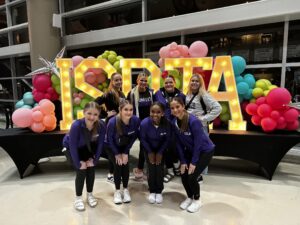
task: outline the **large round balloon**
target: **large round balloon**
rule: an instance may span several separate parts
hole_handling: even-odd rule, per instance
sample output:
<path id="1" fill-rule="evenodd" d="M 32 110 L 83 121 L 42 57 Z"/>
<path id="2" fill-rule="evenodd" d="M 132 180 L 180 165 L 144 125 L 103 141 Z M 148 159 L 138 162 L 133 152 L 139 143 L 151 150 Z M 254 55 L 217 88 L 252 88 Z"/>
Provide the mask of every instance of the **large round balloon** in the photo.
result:
<path id="1" fill-rule="evenodd" d="M 274 109 L 278 109 L 282 108 L 290 103 L 291 99 L 291 95 L 287 89 L 283 88 L 275 88 L 270 91 L 266 97 L 266 100 L 269 105 Z"/>
<path id="2" fill-rule="evenodd" d="M 12 119 L 13 123 L 19 127 L 24 128 L 25 128 L 31 125 L 32 123 L 32 110 L 30 109 L 24 108 L 20 108 L 16 110 L 15 110 L 12 115 Z"/>
<path id="3" fill-rule="evenodd" d="M 232 59 L 232 63 L 235 77 L 236 76 L 240 75 L 245 69 L 246 67 L 246 62 L 244 58 L 240 56 L 233 56 Z"/>
<path id="4" fill-rule="evenodd" d="M 197 41 L 193 42 L 190 46 L 189 51 L 189 55 L 192 57 L 204 57 L 206 56 L 208 52 L 208 48 L 205 42 L 201 41 Z"/>
<path id="5" fill-rule="evenodd" d="M 265 119 L 264 117 L 261 121 L 261 125 L 263 129 L 265 132 L 269 132 L 273 131 L 276 127 L 277 125 L 276 121 L 271 118 L 267 117 Z"/>
<path id="6" fill-rule="evenodd" d="M 42 74 L 44 75 L 39 75 L 35 76 L 34 81 L 33 79 L 33 84 L 34 88 L 41 92 L 46 92 L 46 91 L 50 86 L 51 88 L 51 79 L 49 75 Z"/>

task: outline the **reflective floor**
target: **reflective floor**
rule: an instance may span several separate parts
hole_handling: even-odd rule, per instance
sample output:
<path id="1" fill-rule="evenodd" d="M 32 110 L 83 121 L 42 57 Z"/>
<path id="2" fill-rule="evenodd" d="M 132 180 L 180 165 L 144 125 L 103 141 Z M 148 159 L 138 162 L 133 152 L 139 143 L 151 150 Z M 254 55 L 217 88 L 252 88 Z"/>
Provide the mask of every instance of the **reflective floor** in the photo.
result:
<path id="1" fill-rule="evenodd" d="M 95 208 L 88 208 L 83 212 L 78 212 L 73 208 L 74 192 L 74 173 L 63 157 L 54 157 L 49 160 L 40 164 L 39 169 L 29 176 L 21 180 L 13 162 L 7 154 L 0 147 L 0 206 L 1 224 L 6 225 L 30 224 L 63 225 L 93 224 L 97 225 L 122 224 L 156 224 L 165 225 L 169 224 L 176 225 L 181 224 L 196 225 L 234 225 L 238 224 L 243 225 L 300 225 L 300 164 L 285 162 L 280 163 L 271 182 L 257 175 L 257 165 L 241 160 L 229 158 L 215 158 L 209 168 L 209 174 L 204 177 L 204 182 L 201 186 L 201 197 L 203 205 L 199 212 L 192 214 L 179 209 L 179 203 L 186 197 L 179 178 L 176 178 L 166 185 L 163 194 L 164 200 L 162 205 L 152 205 L 147 202 L 147 182 L 136 182 L 131 177 L 129 185 L 132 199 L 131 204 L 116 205 L 112 202 L 114 186 L 106 181 L 107 169 L 107 164 L 106 160 L 101 160 L 96 172 L 96 179 L 94 193 L 99 200 L 99 205 Z M 138 151 L 136 143 L 130 159 L 132 168 L 136 162 Z"/>

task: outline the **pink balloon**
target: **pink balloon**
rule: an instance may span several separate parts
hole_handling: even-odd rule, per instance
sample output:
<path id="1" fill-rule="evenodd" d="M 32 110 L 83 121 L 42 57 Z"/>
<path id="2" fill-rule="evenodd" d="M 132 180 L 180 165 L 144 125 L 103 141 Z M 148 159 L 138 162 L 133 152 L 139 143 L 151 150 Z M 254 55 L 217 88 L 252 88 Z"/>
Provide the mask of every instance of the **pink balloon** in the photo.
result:
<path id="1" fill-rule="evenodd" d="M 86 72 L 85 74 L 85 78 L 86 82 L 90 84 L 94 84 L 96 81 L 96 75 L 92 72 Z"/>
<path id="2" fill-rule="evenodd" d="M 170 57 L 175 58 L 179 58 L 180 56 L 180 52 L 177 50 L 171 50 L 169 54 L 170 54 Z"/>
<path id="3" fill-rule="evenodd" d="M 287 124 L 287 123 L 284 118 L 285 117 L 280 116 L 278 120 L 277 119 L 277 124 L 276 128 L 279 129 L 285 129 L 285 128 Z"/>
<path id="4" fill-rule="evenodd" d="M 78 97 L 78 93 L 73 93 L 73 97 L 75 98 Z"/>
<path id="5" fill-rule="evenodd" d="M 33 83 L 34 88 L 41 92 L 46 92 L 49 87 L 51 87 L 52 83 L 51 84 L 51 79 L 49 75 L 37 75 L 34 80 Z"/>
<path id="6" fill-rule="evenodd" d="M 257 113 L 258 105 L 257 105 L 254 103 L 249 103 L 246 107 L 246 112 L 250 115 L 257 115 Z"/>
<path id="7" fill-rule="evenodd" d="M 206 56 L 208 52 L 208 48 L 205 42 L 201 41 L 196 41 L 192 43 L 189 49 L 189 55 L 192 57 L 204 57 Z"/>
<path id="8" fill-rule="evenodd" d="M 168 58 L 169 56 L 169 47 L 165 46 L 163 46 L 159 51 L 159 56 L 162 58 Z"/>
<path id="9" fill-rule="evenodd" d="M 187 46 L 185 45 L 178 45 L 178 50 L 179 50 L 182 57 L 188 57 L 189 55 L 189 51 L 187 50 L 189 50 Z"/>
<path id="10" fill-rule="evenodd" d="M 266 98 L 267 103 L 274 109 L 280 109 L 284 106 L 288 104 L 291 100 L 291 95 L 288 91 L 287 89 L 283 88 L 275 88 L 270 91 Z"/>
<path id="11" fill-rule="evenodd" d="M 21 128 L 25 128 L 30 126 L 32 123 L 32 110 L 30 109 L 24 108 L 20 108 L 16 110 L 15 110 L 12 115 L 12 120 L 15 125 Z"/>
<path id="12" fill-rule="evenodd" d="M 281 116 L 280 113 L 278 111 L 274 110 L 275 111 L 272 111 L 270 115 L 272 119 L 274 119 L 276 122 L 280 117 Z"/>
<path id="13" fill-rule="evenodd" d="M 297 120 L 292 121 L 294 122 L 288 122 L 286 126 L 286 129 L 289 130 L 297 130 L 299 126 L 299 121 Z"/>
<path id="14" fill-rule="evenodd" d="M 176 42 L 171 42 L 173 43 L 169 44 L 170 48 L 170 50 L 176 50 L 178 46 Z"/>
<path id="15" fill-rule="evenodd" d="M 81 56 L 77 55 L 72 57 L 73 68 L 74 68 L 81 63 L 81 62 L 84 58 Z"/>
<path id="16" fill-rule="evenodd" d="M 46 127 L 53 127 L 56 123 L 56 117 L 53 115 L 45 115 L 43 119 L 43 125 Z"/>
<path id="17" fill-rule="evenodd" d="M 32 110 L 32 112 L 39 111 L 40 111 L 40 106 L 39 105 L 35 106 Z"/>
<path id="18" fill-rule="evenodd" d="M 262 117 L 261 119 L 261 117 L 257 115 L 253 115 L 251 118 L 251 122 L 255 125 L 258 126 L 262 125 L 260 124 L 261 122 Z"/>
<path id="19" fill-rule="evenodd" d="M 267 103 L 266 102 L 266 98 L 265 97 L 262 97 L 258 98 L 255 102 L 255 104 L 259 105 Z"/>
<path id="20" fill-rule="evenodd" d="M 87 59 L 94 59 L 96 58 L 92 56 L 88 56 Z"/>
<path id="21" fill-rule="evenodd" d="M 283 116 L 288 123 L 292 122 L 296 120 L 298 120 L 299 113 L 298 112 L 296 109 L 290 108 L 292 109 L 288 109 L 285 113 L 284 111 Z"/>
<path id="22" fill-rule="evenodd" d="M 44 117 L 42 112 L 40 111 L 34 111 L 32 114 L 32 118 L 34 122 L 40 122 L 43 120 L 43 116 Z"/>
<path id="23" fill-rule="evenodd" d="M 81 101 L 81 98 L 77 97 L 75 98 L 74 99 L 74 104 L 76 105 L 80 105 Z"/>
<path id="24" fill-rule="evenodd" d="M 100 75 L 96 75 L 97 84 L 98 83 L 104 83 L 106 80 L 106 75 L 102 73 L 98 74 Z"/>
<path id="25" fill-rule="evenodd" d="M 96 68 L 92 68 L 87 71 L 90 72 L 91 72 L 95 74 L 95 75 L 99 75 L 103 73 L 103 70 L 99 68 L 100 69 Z"/>
<path id="26" fill-rule="evenodd" d="M 158 62 L 159 67 L 162 68 L 164 67 L 164 59 L 162 58 L 160 58 Z"/>
<path id="27" fill-rule="evenodd" d="M 263 118 L 261 121 L 261 124 L 262 128 L 265 132 L 269 132 L 273 131 L 276 127 L 277 125 L 276 121 L 270 118 L 271 117 L 265 117 L 267 118 Z"/>
<path id="28" fill-rule="evenodd" d="M 45 129 L 45 125 L 44 127 L 43 123 L 39 122 L 40 123 L 34 122 L 33 122 L 30 127 L 32 131 L 37 132 L 35 133 L 40 133 L 44 131 Z"/>
<path id="29" fill-rule="evenodd" d="M 262 117 L 266 117 L 270 116 L 271 112 L 272 112 L 272 108 L 267 104 L 261 104 L 260 106 L 259 104 L 257 111 L 258 115 Z"/>
<path id="30" fill-rule="evenodd" d="M 41 112 L 45 115 L 49 115 L 52 111 L 53 113 L 55 109 L 55 105 L 49 100 L 46 100 L 41 103 L 39 103 Z"/>
<path id="31" fill-rule="evenodd" d="M 81 91 L 78 95 L 79 98 L 83 99 L 85 96 L 86 95 L 82 92 Z"/>

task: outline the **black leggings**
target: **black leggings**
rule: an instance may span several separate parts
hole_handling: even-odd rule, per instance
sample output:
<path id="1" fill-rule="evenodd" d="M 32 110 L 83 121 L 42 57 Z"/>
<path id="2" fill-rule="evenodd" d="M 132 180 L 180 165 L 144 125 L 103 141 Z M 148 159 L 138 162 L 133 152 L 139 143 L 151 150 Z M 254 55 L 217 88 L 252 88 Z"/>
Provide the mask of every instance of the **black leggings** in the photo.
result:
<path id="1" fill-rule="evenodd" d="M 121 181 L 122 179 L 123 187 L 123 188 L 127 188 L 128 187 L 129 177 L 129 162 L 125 165 L 121 165 L 121 166 L 116 163 L 115 155 L 109 147 L 106 147 L 105 150 L 110 160 L 113 164 L 114 168 L 114 181 L 116 190 L 118 190 L 120 189 Z"/>
<path id="2" fill-rule="evenodd" d="M 192 199 L 198 200 L 200 197 L 200 186 L 197 180 L 198 177 L 201 173 L 208 165 L 212 158 L 214 153 L 214 151 L 210 151 L 212 152 L 205 152 L 200 154 L 200 158 L 196 165 L 196 167 L 194 173 L 189 175 L 187 170 L 181 176 L 182 183 L 186 191 L 188 197 Z"/>
<path id="3" fill-rule="evenodd" d="M 145 151 L 144 150 L 141 141 L 140 143 L 140 148 L 139 153 L 138 164 L 137 168 L 138 166 L 138 169 L 143 170 L 145 161 L 145 154 L 144 156 Z"/>
<path id="4" fill-rule="evenodd" d="M 148 180 L 149 192 L 151 193 L 155 193 L 157 194 L 162 192 L 164 188 L 163 181 L 164 171 L 164 167 L 163 158 L 159 165 L 153 164 L 152 164 L 149 162 L 148 153 L 145 152 L 145 156 L 148 166 Z"/>
<path id="5" fill-rule="evenodd" d="M 173 164 L 178 162 L 178 155 L 176 149 L 176 139 L 174 134 L 172 134 L 171 139 L 169 143 L 168 147 L 164 152 L 165 164 L 167 169 L 173 168 L 174 166 Z"/>
<path id="6" fill-rule="evenodd" d="M 89 193 L 93 191 L 94 182 L 95 178 L 95 168 L 93 167 L 89 167 L 86 169 L 79 170 L 81 169 L 76 170 L 75 188 L 76 192 L 76 196 L 82 196 L 83 186 L 84 186 L 84 182 L 86 179 L 86 188 Z"/>

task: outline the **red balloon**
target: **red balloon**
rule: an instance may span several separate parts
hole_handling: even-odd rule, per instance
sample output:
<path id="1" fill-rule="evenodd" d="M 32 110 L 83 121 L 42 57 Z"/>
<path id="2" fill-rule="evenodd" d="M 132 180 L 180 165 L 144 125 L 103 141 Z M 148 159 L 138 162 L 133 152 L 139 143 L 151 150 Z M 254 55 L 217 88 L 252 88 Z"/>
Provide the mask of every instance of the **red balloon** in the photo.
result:
<path id="1" fill-rule="evenodd" d="M 265 117 L 267 118 L 263 118 L 261 121 L 261 123 L 262 129 L 266 132 L 270 132 L 274 130 L 275 130 L 275 129 L 277 125 L 276 121 L 269 117 Z"/>
<path id="2" fill-rule="evenodd" d="M 221 125 L 221 121 L 219 117 L 217 117 L 213 122 L 213 127 L 219 127 Z"/>
<path id="3" fill-rule="evenodd" d="M 49 87 L 47 90 L 47 94 L 48 92 L 51 96 L 54 92 L 55 94 L 55 89 L 53 87 Z"/>
<path id="4" fill-rule="evenodd" d="M 260 124 L 261 122 L 262 117 L 261 119 L 261 117 L 257 115 L 253 115 L 251 118 L 251 122 L 255 125 L 258 126 L 262 125 Z"/>
<path id="5" fill-rule="evenodd" d="M 246 107 L 246 112 L 250 115 L 257 115 L 257 113 L 258 105 L 257 105 L 254 103 L 249 103 Z"/>
<path id="6" fill-rule="evenodd" d="M 286 129 L 289 130 L 297 130 L 299 126 L 299 122 L 300 121 L 296 120 L 292 122 L 288 122 L 286 126 Z"/>
<path id="7" fill-rule="evenodd" d="M 46 92 L 49 87 L 51 87 L 52 83 L 51 84 L 51 79 L 49 75 L 39 75 L 35 76 L 33 83 L 34 89 L 35 87 L 38 91 L 42 92 Z"/>
<path id="8" fill-rule="evenodd" d="M 261 97 L 259 98 L 254 102 L 258 105 L 265 104 L 266 102 L 266 98 L 265 97 Z"/>
<path id="9" fill-rule="evenodd" d="M 270 91 L 266 98 L 268 104 L 274 109 L 280 109 L 284 106 L 288 104 L 291 100 L 291 95 L 287 89 L 283 88 L 275 88 Z"/>
<path id="10" fill-rule="evenodd" d="M 299 113 L 298 112 L 296 109 L 290 108 L 292 109 L 290 109 L 283 113 L 283 116 L 288 123 L 291 122 L 296 121 L 294 120 L 298 120 Z"/>
<path id="11" fill-rule="evenodd" d="M 276 128 L 279 129 L 285 129 L 287 124 L 287 123 L 284 118 L 285 117 L 280 116 L 278 120 L 277 119 L 277 124 Z"/>
<path id="12" fill-rule="evenodd" d="M 35 101 L 38 102 L 45 98 L 45 94 L 42 92 L 37 91 L 33 96 Z"/>
<path id="13" fill-rule="evenodd" d="M 257 114 L 262 117 L 266 117 L 270 116 L 272 109 L 268 104 L 262 104 L 260 105 L 259 105 L 257 110 Z"/>
<path id="14" fill-rule="evenodd" d="M 276 122 L 280 117 L 281 116 L 280 113 L 278 111 L 274 110 L 275 111 L 272 111 L 270 115 L 272 119 L 274 119 Z"/>

